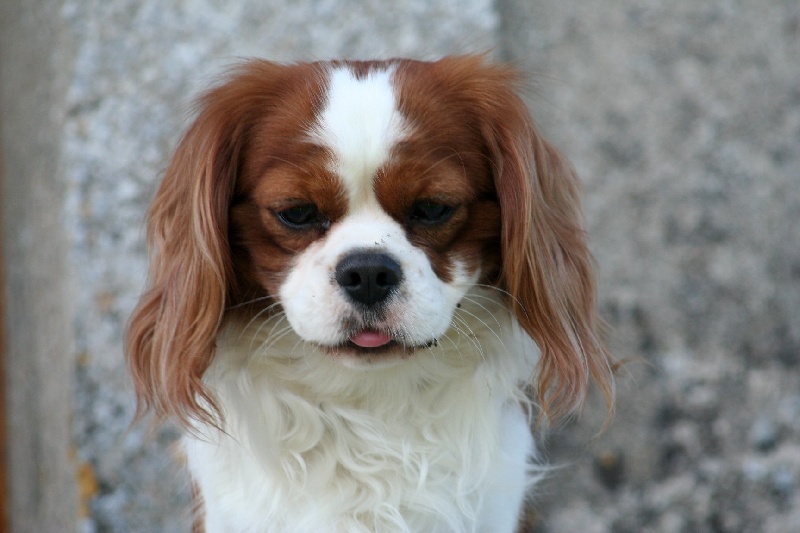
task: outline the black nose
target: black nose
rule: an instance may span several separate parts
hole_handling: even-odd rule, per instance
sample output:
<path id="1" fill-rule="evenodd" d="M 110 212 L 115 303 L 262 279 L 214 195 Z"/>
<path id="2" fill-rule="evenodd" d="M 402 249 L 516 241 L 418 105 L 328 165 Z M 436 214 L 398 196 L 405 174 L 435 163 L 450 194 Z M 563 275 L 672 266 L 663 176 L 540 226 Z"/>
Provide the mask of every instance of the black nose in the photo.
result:
<path id="1" fill-rule="evenodd" d="M 344 257 L 336 267 L 335 277 L 337 282 L 352 300 L 368 306 L 372 306 L 385 300 L 398 285 L 402 279 L 402 270 L 400 264 L 388 254 L 368 252 L 354 252 Z"/>

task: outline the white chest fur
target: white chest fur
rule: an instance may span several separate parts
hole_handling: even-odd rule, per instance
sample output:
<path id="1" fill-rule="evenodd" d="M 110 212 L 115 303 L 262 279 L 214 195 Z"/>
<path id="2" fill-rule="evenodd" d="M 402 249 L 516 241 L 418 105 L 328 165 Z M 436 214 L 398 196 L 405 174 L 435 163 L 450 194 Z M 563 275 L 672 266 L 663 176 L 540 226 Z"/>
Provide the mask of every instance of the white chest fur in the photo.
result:
<path id="1" fill-rule="evenodd" d="M 382 367 L 349 368 L 288 335 L 264 350 L 258 337 L 231 326 L 220 337 L 215 362 L 205 376 L 218 397 L 225 416 L 225 433 L 203 428 L 184 441 L 191 473 L 203 496 L 207 533 L 239 531 L 301 533 L 402 532 L 514 532 L 523 497 L 533 478 L 529 464 L 534 445 L 520 402 L 525 400 L 517 387 L 530 368 L 531 344 L 509 320 L 482 339 L 443 341 L 429 352 Z"/>

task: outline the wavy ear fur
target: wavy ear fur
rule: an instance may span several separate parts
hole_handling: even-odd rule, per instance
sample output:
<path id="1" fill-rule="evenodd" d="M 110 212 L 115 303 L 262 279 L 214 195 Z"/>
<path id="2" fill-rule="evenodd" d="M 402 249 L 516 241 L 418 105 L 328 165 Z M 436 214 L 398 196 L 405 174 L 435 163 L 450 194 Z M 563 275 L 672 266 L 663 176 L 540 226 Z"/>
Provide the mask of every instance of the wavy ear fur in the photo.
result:
<path id="1" fill-rule="evenodd" d="M 126 335 L 126 353 L 139 401 L 139 414 L 151 408 L 158 417 L 172 417 L 184 425 L 195 419 L 218 424 L 220 415 L 213 398 L 204 387 L 202 377 L 213 357 L 216 335 L 232 293 L 236 290 L 228 241 L 228 214 L 241 156 L 254 114 L 249 106 L 264 99 L 265 81 L 275 77 L 278 67 L 265 61 L 241 67 L 235 74 L 236 83 L 227 83 L 213 89 L 198 101 L 198 116 L 179 144 L 147 215 L 147 240 L 151 258 L 148 288 L 131 317 Z"/>
<path id="2" fill-rule="evenodd" d="M 537 343 L 541 351 L 536 377 L 536 394 L 545 419 L 555 419 L 575 411 L 584 401 L 592 378 L 606 398 L 609 414 L 613 411 L 614 382 L 612 358 L 600 338 L 595 307 L 595 283 L 591 256 L 587 246 L 580 207 L 579 180 L 568 162 L 537 130 L 524 103 L 516 94 L 517 79 L 513 71 L 499 67 L 484 66 L 487 83 L 492 85 L 485 93 L 494 95 L 484 127 L 484 133 L 495 168 L 495 185 L 500 203 L 502 220 L 501 241 L 502 264 L 499 285 L 510 294 L 510 304 L 520 324 Z"/>

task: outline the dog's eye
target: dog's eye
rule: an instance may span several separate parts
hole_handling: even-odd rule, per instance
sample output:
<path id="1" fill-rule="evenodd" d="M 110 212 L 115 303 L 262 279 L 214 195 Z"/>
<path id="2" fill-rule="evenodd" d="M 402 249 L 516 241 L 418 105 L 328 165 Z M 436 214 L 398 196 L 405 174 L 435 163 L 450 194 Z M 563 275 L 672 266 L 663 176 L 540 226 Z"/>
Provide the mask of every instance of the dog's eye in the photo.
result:
<path id="1" fill-rule="evenodd" d="M 327 222 L 321 214 L 316 206 L 312 204 L 301 204 L 275 212 L 277 217 L 284 225 L 294 229 L 305 229 L 317 225 L 324 227 L 328 226 Z"/>
<path id="2" fill-rule="evenodd" d="M 452 216 L 455 211 L 455 207 L 432 201 L 422 200 L 414 203 L 412 207 L 410 218 L 412 222 L 420 223 L 428 225 L 433 225 L 442 223 L 446 221 Z"/>

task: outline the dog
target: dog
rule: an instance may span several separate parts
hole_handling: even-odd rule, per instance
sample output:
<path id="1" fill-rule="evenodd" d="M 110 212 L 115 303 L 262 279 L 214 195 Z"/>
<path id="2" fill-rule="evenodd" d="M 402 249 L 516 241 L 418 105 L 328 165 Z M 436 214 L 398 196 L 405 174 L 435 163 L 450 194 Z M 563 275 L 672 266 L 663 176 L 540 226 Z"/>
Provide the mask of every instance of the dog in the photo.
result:
<path id="1" fill-rule="evenodd" d="M 185 430 L 182 444 L 197 495 L 199 529 L 212 532 L 352 533 L 357 532 L 512 532 L 521 529 L 521 509 L 538 472 L 531 422 L 556 420 L 579 409 L 593 381 L 613 406 L 613 361 L 600 337 L 595 307 L 595 281 L 580 210 L 578 179 L 568 161 L 539 133 L 520 95 L 525 79 L 513 69 L 480 55 L 443 58 L 433 63 L 406 59 L 281 64 L 253 59 L 239 64 L 197 101 L 196 116 L 176 150 L 148 213 L 147 239 L 151 254 L 149 284 L 128 324 L 126 352 L 141 410 L 176 422 Z"/>

